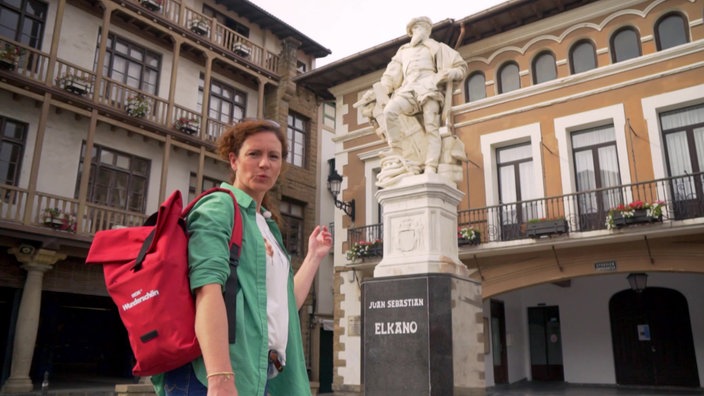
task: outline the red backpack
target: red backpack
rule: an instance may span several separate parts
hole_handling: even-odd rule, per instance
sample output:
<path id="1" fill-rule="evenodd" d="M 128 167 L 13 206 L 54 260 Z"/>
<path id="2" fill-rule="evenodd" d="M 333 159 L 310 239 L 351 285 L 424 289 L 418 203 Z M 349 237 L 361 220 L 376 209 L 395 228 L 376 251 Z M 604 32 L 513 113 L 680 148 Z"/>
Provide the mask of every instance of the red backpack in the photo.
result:
<path id="1" fill-rule="evenodd" d="M 230 276 L 226 284 L 225 298 L 228 316 L 230 343 L 234 343 L 235 323 L 235 297 L 238 287 L 236 272 L 242 240 L 242 222 L 238 204 L 231 191 L 223 188 L 213 188 L 204 192 L 182 209 L 181 191 L 176 190 L 142 226 L 107 230 L 97 232 L 91 245 L 86 260 L 86 264 L 102 264 L 107 290 L 118 309 L 123 323 L 127 330 L 130 344 L 136 360 L 133 375 L 142 376 L 158 374 L 180 367 L 201 355 L 195 332 L 195 306 L 188 279 L 188 237 L 185 218 L 197 201 L 205 195 L 218 191 L 229 193 L 233 200 L 235 211 L 234 226 L 230 243 Z"/>

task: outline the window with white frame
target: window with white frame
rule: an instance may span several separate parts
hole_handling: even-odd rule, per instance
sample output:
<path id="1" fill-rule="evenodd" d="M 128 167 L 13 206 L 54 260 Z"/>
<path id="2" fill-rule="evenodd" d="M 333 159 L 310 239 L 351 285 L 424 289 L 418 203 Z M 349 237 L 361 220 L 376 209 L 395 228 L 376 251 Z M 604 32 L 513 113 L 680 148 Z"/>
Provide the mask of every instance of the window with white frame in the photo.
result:
<path id="1" fill-rule="evenodd" d="M 668 174 L 672 177 L 671 192 L 674 205 L 672 209 L 676 218 L 680 219 L 694 217 L 699 213 L 698 207 L 704 194 L 704 133 L 704 103 L 679 109 L 664 112 L 660 115 L 660 119 L 665 147 L 665 155 Z"/>
<path id="2" fill-rule="evenodd" d="M 519 225 L 531 219 L 541 217 L 534 203 L 524 203 L 524 201 L 537 198 L 534 179 L 535 179 L 531 143 L 527 142 L 511 146 L 498 148 L 496 153 L 500 203 L 502 207 L 501 212 L 501 221 L 502 227 L 508 225 Z"/>
<path id="3" fill-rule="evenodd" d="M 576 187 L 578 193 L 577 197 L 580 225 L 583 230 L 599 229 L 609 209 L 624 202 L 620 188 L 621 182 L 616 143 L 613 124 L 573 131 L 570 136 L 573 153 Z"/>

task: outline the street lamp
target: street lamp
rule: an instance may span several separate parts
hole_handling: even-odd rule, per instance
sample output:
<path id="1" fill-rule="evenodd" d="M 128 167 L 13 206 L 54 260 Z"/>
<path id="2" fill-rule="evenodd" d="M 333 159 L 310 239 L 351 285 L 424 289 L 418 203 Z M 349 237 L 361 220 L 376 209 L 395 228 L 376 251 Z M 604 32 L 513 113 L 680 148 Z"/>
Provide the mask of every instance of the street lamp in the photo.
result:
<path id="1" fill-rule="evenodd" d="M 632 290 L 638 293 L 640 293 L 646 288 L 647 284 L 647 279 L 648 275 L 645 273 L 631 273 L 626 277 Z"/>
<path id="2" fill-rule="evenodd" d="M 327 186 L 328 190 L 334 198 L 335 206 L 340 209 L 344 211 L 344 213 L 348 215 L 353 222 L 355 219 L 355 200 L 353 199 L 348 202 L 338 200 L 337 197 L 340 192 L 341 187 L 341 183 L 343 179 L 341 175 L 339 175 L 335 169 L 331 169 L 330 173 L 327 180 Z"/>

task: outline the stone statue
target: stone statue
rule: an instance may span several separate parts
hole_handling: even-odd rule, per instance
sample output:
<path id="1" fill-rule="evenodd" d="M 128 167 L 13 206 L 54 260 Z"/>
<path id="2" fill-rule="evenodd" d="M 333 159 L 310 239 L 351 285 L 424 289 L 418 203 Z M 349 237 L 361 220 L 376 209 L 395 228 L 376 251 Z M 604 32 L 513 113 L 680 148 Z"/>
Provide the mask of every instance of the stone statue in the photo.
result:
<path id="1" fill-rule="evenodd" d="M 432 23 L 426 16 L 411 19 L 407 26 L 407 32 L 411 39 L 410 43 L 401 46 L 388 65 L 379 82 L 375 83 L 352 107 L 361 108 L 362 114 L 369 118 L 378 136 L 389 144 L 389 150 L 383 154 L 377 185 L 383 187 L 391 186 L 405 176 L 426 173 L 437 173 L 456 183 L 462 180 L 461 161 L 466 160 L 463 143 L 451 132 L 450 109 L 454 82 L 463 80 L 467 71 L 466 63 L 458 52 L 445 44 L 430 38 Z"/>

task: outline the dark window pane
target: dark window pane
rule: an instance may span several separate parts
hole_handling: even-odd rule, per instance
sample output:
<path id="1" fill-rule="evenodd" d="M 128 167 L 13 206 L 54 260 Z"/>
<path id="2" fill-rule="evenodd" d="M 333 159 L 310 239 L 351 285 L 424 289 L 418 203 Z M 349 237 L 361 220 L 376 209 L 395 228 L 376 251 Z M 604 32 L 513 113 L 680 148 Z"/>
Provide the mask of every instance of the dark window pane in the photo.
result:
<path id="1" fill-rule="evenodd" d="M 556 64 L 554 56 L 550 53 L 545 52 L 538 55 L 534 61 L 533 68 L 534 79 L 534 83 L 537 84 L 555 79 L 557 78 Z"/>
<path id="2" fill-rule="evenodd" d="M 117 152 L 109 148 L 96 145 L 94 149 L 94 158 L 99 158 L 99 162 L 95 160 L 96 165 L 91 167 L 91 172 L 89 176 L 88 197 L 89 202 L 110 206 L 115 208 L 139 212 L 143 212 L 145 207 L 150 161 L 130 154 Z M 81 157 L 81 163 L 79 164 L 77 180 L 80 180 L 84 167 L 83 162 L 83 157 Z M 85 143 L 81 151 L 85 153 Z M 78 193 L 78 185 L 75 192 Z"/>
<path id="3" fill-rule="evenodd" d="M 615 34 L 612 39 L 612 58 L 613 62 L 618 62 L 638 57 L 641 55 L 641 51 L 638 34 L 635 30 L 629 28 L 620 31 Z"/>
<path id="4" fill-rule="evenodd" d="M 504 93 L 519 89 L 520 87 L 520 81 L 519 70 L 518 66 L 514 63 L 510 63 L 505 65 L 500 69 L 499 74 L 499 93 Z"/>
<path id="5" fill-rule="evenodd" d="M 658 50 L 662 50 L 686 43 L 688 42 L 684 18 L 682 16 L 673 14 L 674 15 L 669 15 L 660 20 L 657 24 L 656 31 Z"/>
<path id="6" fill-rule="evenodd" d="M 469 78 L 467 82 L 468 101 L 475 101 L 486 97 L 485 80 L 485 76 L 481 73 L 473 73 Z"/>
<path id="7" fill-rule="evenodd" d="M 590 42 L 580 42 L 572 48 L 570 59 L 572 67 L 573 74 L 576 74 L 596 68 L 596 57 L 594 47 Z"/>

